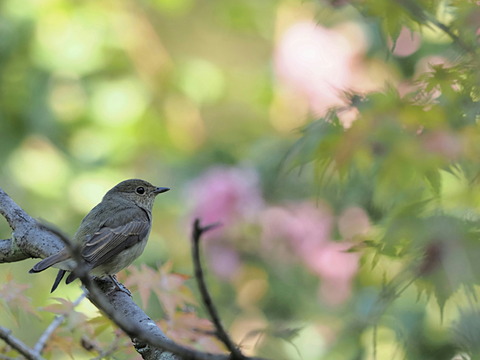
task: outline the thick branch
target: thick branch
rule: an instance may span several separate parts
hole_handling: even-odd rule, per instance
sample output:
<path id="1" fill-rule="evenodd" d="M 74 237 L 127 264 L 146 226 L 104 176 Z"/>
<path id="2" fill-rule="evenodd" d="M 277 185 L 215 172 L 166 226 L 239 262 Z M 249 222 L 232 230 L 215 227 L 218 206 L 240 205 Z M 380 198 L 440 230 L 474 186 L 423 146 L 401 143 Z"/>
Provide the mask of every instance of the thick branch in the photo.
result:
<path id="1" fill-rule="evenodd" d="M 24 212 L 24 210 L 17 204 L 6 194 L 4 190 L 0 188 L 0 214 L 5 217 L 10 227 L 14 229 L 20 230 L 21 228 L 30 227 L 35 223 L 34 219 Z"/>
<path id="2" fill-rule="evenodd" d="M 145 359 L 174 360 L 189 359 L 174 355 L 168 352 L 168 348 L 158 345 L 164 342 L 175 344 L 169 340 L 151 318 L 147 316 L 143 310 L 138 305 L 134 303 L 131 297 L 122 291 L 111 291 L 117 288 L 110 279 L 95 279 L 94 281 L 88 276 L 83 275 L 80 279 L 89 292 L 88 296 L 89 300 L 122 329 L 132 340 L 137 351 Z M 151 339 L 160 339 L 159 343 L 143 341 L 141 334 L 148 334 Z"/>
<path id="3" fill-rule="evenodd" d="M 36 257 L 43 258 L 57 252 L 64 247 L 64 246 L 58 237 L 45 229 L 45 228 L 29 215 L 17 204 L 0 188 L 0 213 L 7 221 L 13 231 L 12 238 L 0 241 L 0 263 L 20 261 L 27 258 Z"/>
<path id="4" fill-rule="evenodd" d="M 7 262 L 13 262 L 20 261 L 26 259 L 30 257 L 19 248 L 13 238 L 8 239 L 4 239 L 0 240 L 0 263 Z"/>

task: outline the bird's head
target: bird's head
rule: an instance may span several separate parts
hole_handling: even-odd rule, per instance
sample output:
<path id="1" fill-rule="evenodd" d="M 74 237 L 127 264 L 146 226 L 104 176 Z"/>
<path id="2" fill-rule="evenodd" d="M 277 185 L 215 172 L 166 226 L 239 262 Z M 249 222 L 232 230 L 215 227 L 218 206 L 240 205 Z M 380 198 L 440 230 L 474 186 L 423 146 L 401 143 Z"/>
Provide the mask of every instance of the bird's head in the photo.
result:
<path id="1" fill-rule="evenodd" d="M 130 179 L 121 182 L 106 193 L 105 198 L 110 198 L 119 197 L 133 202 L 139 206 L 146 209 L 151 210 L 156 196 L 171 189 L 164 187 L 157 187 L 144 180 L 138 179 Z"/>

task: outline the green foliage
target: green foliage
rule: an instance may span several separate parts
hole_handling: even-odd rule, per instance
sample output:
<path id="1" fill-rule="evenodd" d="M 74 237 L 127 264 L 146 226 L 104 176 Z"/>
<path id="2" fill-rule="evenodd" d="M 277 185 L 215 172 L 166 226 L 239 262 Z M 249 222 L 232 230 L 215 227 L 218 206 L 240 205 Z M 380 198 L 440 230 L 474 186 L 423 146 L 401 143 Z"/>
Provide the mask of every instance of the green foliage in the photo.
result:
<path id="1" fill-rule="evenodd" d="M 205 192 L 206 209 L 218 216 L 234 207 L 233 215 L 205 242 L 206 262 L 213 297 L 234 339 L 248 352 L 281 359 L 451 359 L 462 352 L 478 357 L 479 213 L 480 96 L 479 7 L 475 0 L 332 0 L 326 1 L 248 0 L 108 2 L 26 1 L 6 0 L 0 6 L 0 185 L 34 217 L 42 217 L 73 234 L 80 220 L 112 185 L 128 177 L 146 178 L 153 183 L 172 187 L 169 198 L 156 204 L 152 234 L 146 252 L 125 279 L 144 309 L 174 338 L 206 350 L 223 351 L 218 342 L 208 335 L 211 323 L 196 314 L 197 301 L 190 277 L 178 274 L 191 273 L 188 236 L 196 202 Z M 28 264 L 16 264 L 0 289 L 1 326 L 19 327 L 15 332 L 33 343 L 46 326 L 49 315 L 34 309 L 40 306 L 57 314 L 72 314 L 49 342 L 46 355 L 135 357 L 127 341 L 90 307 L 74 310 L 67 299 L 46 307 L 45 284 L 52 281 L 47 273 L 27 278 Z M 318 27 L 293 45 L 306 43 L 313 48 L 287 72 L 278 51 L 291 26 L 310 21 Z M 322 107 L 336 90 L 345 90 L 326 111 Z M 58 296 L 69 298 L 76 287 L 60 287 Z M 199 181 L 213 169 L 217 171 L 212 183 Z M 1 221 L 1 237 L 10 237 L 7 225 Z M 321 95 L 310 91 L 325 82 Z M 342 54 L 331 61 L 328 54 Z M 334 67 L 338 62 L 348 69 Z"/>
<path id="2" fill-rule="evenodd" d="M 476 311 L 471 311 L 465 310 L 460 312 L 460 318 L 454 329 L 456 336 L 456 340 L 462 347 L 464 349 L 469 351 L 473 358 L 477 357 L 480 353 L 479 342 L 480 339 L 478 337 L 479 333 L 478 322 L 480 314 Z"/>
<path id="3" fill-rule="evenodd" d="M 477 264 L 479 256 L 478 222 L 469 217 L 471 207 L 478 208 L 478 160 L 479 80 L 478 25 L 472 30 L 478 32 L 474 37 L 467 35 L 472 29 L 460 25 L 459 18 L 473 16 L 466 14 L 467 9 L 478 15 L 479 8 L 471 2 L 450 2 L 448 10 L 444 1 L 402 1 L 381 1 L 354 2 L 360 11 L 380 21 L 384 35 L 396 39 L 404 25 L 415 30 L 424 26 L 433 27 L 449 35 L 453 48 L 460 52 L 450 64 L 432 65 L 429 71 L 410 81 L 417 84 L 407 95 L 400 95 L 392 88 L 383 93 L 370 94 L 361 99 L 352 97 L 348 107 L 358 109 L 358 119 L 349 127 L 343 128 L 337 118 L 346 108 L 333 109 L 324 117 L 303 128 L 302 137 L 294 147 L 292 164 L 312 164 L 319 197 L 328 198 L 336 208 L 342 208 L 353 202 L 363 207 L 375 222 L 376 230 L 364 244 L 373 250 L 374 264 L 382 257 L 400 260 L 403 268 L 397 275 L 387 280 L 386 289 L 390 289 L 392 296 L 380 297 L 380 315 L 387 311 L 388 307 L 402 299 L 402 288 L 414 283 L 419 294 L 434 295 L 442 314 L 447 302 L 462 290 L 472 299 L 476 299 L 476 287 L 479 283 Z M 471 335 L 476 332 L 467 324 L 463 313 L 459 332 L 465 337 L 463 349 L 478 354 Z M 418 350 L 410 352 L 409 358 L 431 358 L 432 354 Z M 436 17 L 443 12 L 449 12 L 449 24 L 444 24 Z M 412 338 L 405 341 L 405 349 L 415 349 Z M 454 185 L 458 192 L 456 196 L 448 196 Z M 400 330 L 402 324 L 390 324 L 393 329 Z M 453 358 L 452 344 L 446 345 Z M 410 333 L 403 328 L 402 334 Z"/>

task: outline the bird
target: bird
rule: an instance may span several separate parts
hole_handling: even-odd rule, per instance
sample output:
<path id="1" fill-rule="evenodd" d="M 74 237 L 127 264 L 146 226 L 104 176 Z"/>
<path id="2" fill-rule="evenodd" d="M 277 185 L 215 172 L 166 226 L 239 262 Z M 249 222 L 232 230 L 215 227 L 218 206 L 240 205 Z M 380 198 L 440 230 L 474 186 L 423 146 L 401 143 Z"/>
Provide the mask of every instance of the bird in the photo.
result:
<path id="1" fill-rule="evenodd" d="M 79 245 L 81 255 L 87 267 L 89 274 L 98 277 L 111 277 L 118 289 L 122 289 L 114 275 L 121 270 L 129 265 L 141 255 L 146 245 L 151 228 L 152 220 L 152 208 L 157 195 L 171 190 L 167 187 L 157 187 L 144 180 L 138 179 L 130 179 L 121 182 L 108 191 L 104 196 L 99 204 L 94 207 L 83 219 L 73 238 L 73 244 Z M 60 269 L 51 289 L 51 293 L 57 288 L 67 271 L 71 271 L 66 280 L 66 285 L 78 278 L 73 271 L 77 265 L 70 252 L 70 248 L 66 247 L 60 251 L 45 258 L 33 266 L 29 273 L 37 273 L 52 267 Z"/>

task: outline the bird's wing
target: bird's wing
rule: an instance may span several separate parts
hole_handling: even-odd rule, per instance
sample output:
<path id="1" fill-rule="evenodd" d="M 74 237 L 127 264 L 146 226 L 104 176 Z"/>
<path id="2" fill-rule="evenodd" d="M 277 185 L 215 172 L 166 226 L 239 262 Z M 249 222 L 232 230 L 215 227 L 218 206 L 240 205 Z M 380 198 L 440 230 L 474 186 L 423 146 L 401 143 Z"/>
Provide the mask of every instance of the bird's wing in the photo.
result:
<path id="1" fill-rule="evenodd" d="M 100 264 L 107 262 L 112 258 L 124 250 L 138 243 L 148 235 L 150 224 L 148 221 L 131 221 L 126 224 L 114 228 L 104 227 L 92 235 L 90 239 L 88 239 L 82 251 L 82 256 L 93 268 Z"/>

